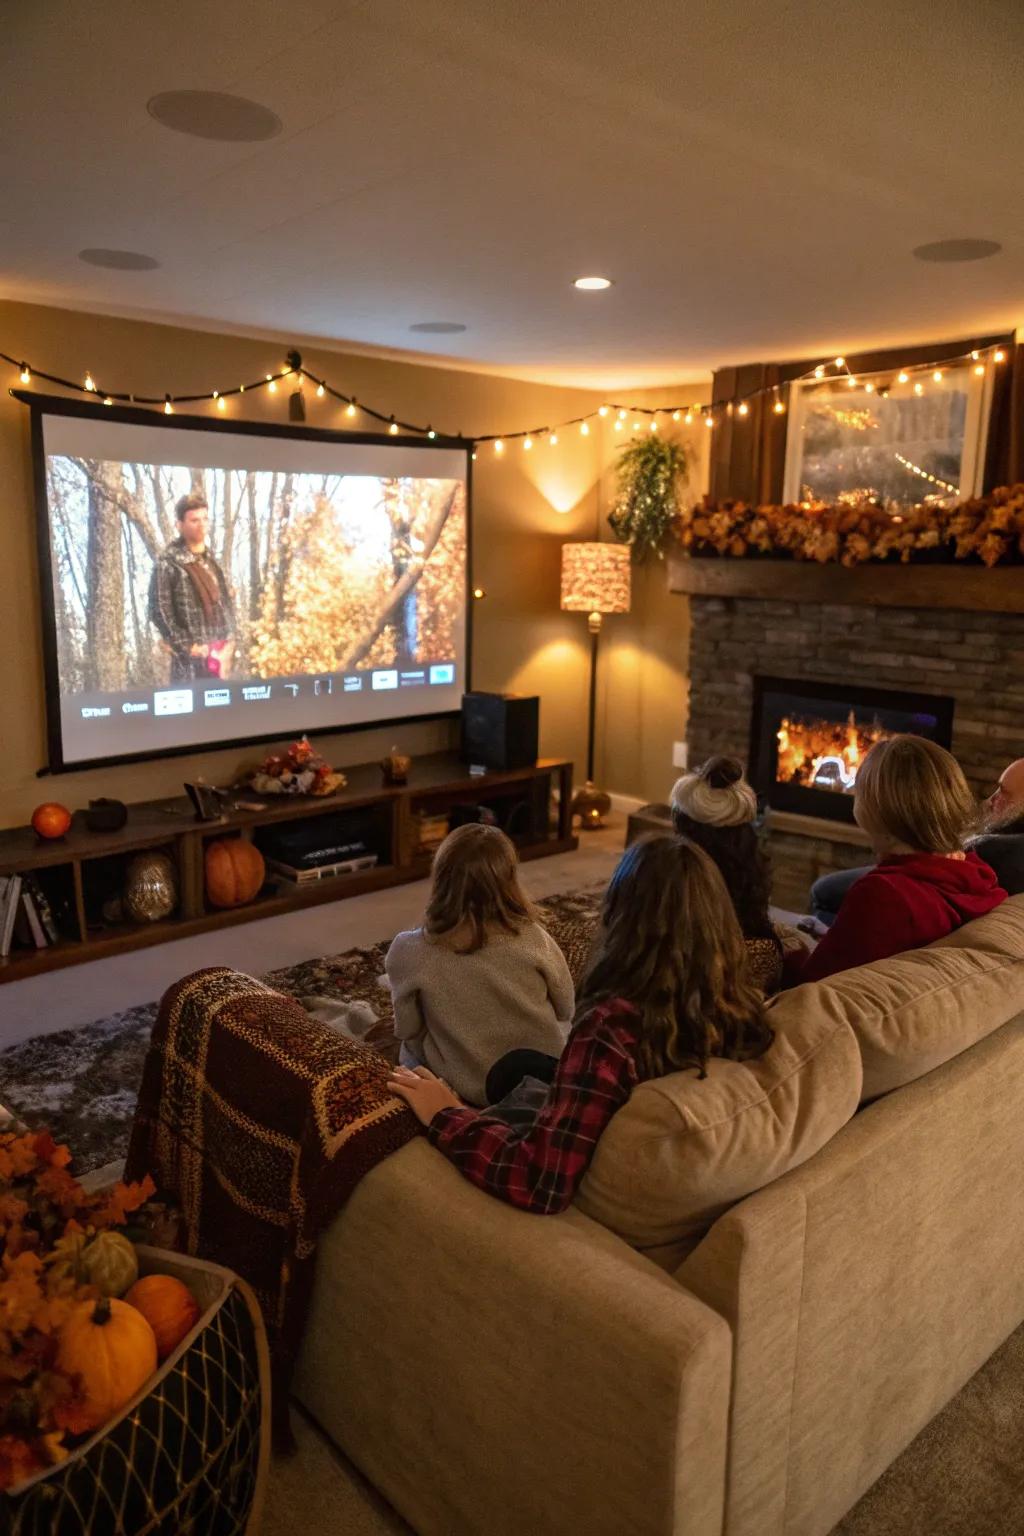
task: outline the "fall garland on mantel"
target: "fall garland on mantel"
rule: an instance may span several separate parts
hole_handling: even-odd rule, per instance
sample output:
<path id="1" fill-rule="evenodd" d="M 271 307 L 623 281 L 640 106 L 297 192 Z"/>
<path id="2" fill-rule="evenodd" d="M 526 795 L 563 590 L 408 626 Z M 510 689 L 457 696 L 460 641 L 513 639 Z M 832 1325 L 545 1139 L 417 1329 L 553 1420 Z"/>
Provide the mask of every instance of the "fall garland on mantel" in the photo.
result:
<path id="1" fill-rule="evenodd" d="M 874 502 L 829 504 L 817 503 L 754 506 L 738 501 L 706 499 L 678 515 L 674 531 L 686 554 L 696 557 L 758 558 L 771 557 L 854 567 L 862 563 L 899 562 L 981 563 L 987 566 L 1024 563 L 1024 484 L 1019 483 L 951 506 L 927 504 L 892 513 Z"/>

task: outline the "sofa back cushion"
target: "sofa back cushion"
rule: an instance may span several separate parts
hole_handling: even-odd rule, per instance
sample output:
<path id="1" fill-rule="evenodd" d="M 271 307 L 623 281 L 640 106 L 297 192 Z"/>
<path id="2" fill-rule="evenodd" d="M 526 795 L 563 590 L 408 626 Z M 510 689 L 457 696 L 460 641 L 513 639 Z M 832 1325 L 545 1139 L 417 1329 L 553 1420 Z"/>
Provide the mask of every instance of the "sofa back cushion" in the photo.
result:
<path id="1" fill-rule="evenodd" d="M 1022 894 L 932 945 L 842 973 L 800 988 L 781 1001 L 779 1007 L 802 1009 L 806 993 L 815 992 L 817 1007 L 847 1021 L 857 1039 L 863 1063 L 863 1099 L 868 1101 L 919 1078 L 965 1050 L 1024 1011 L 1024 898 Z"/>
<path id="2" fill-rule="evenodd" d="M 692 1070 L 642 1083 L 604 1131 L 577 1196 L 577 1206 L 663 1266 L 674 1269 L 724 1209 L 808 1159 L 854 1115 L 861 1097 L 861 1056 L 844 1011 L 818 1007 L 811 987 L 806 987 L 799 1007 L 782 1008 L 782 998 L 770 1010 L 777 1037 L 762 1058 L 741 1062 L 713 1059 L 703 1080 Z"/>

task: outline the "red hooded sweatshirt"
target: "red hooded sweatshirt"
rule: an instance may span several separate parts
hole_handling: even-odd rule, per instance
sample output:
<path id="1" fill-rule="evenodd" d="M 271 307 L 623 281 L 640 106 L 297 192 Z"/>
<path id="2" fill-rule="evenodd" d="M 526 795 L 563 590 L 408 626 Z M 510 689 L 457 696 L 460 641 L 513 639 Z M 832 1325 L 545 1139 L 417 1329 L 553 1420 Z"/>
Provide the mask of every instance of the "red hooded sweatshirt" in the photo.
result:
<path id="1" fill-rule="evenodd" d="M 851 887 L 831 928 L 794 977 L 793 982 L 819 980 L 838 972 L 931 943 L 1000 905 L 1008 897 L 992 868 L 971 851 L 963 860 L 925 853 L 886 857 Z"/>

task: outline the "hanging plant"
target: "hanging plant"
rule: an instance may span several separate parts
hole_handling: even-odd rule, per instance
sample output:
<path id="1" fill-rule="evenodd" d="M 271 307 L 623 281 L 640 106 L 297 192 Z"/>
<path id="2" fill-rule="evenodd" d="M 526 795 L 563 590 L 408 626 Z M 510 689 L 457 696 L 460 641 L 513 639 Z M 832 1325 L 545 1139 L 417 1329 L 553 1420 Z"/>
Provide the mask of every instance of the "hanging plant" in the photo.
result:
<path id="1" fill-rule="evenodd" d="M 616 501 L 608 520 L 617 537 L 631 546 L 633 560 L 639 563 L 651 557 L 663 560 L 666 538 L 680 510 L 680 483 L 686 475 L 689 461 L 684 445 L 651 433 L 642 440 L 625 445 L 620 452 Z"/>

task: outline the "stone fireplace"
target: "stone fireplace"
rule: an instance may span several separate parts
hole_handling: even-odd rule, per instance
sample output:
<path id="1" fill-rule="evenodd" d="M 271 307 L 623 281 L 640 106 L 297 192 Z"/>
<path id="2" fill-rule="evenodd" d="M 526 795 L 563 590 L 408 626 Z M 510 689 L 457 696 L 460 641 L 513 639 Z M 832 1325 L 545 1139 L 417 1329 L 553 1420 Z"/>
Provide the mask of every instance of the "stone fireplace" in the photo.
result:
<path id="1" fill-rule="evenodd" d="M 1024 572 L 940 571 L 952 578 L 942 591 L 948 606 L 935 602 L 936 582 L 916 588 L 914 568 L 817 569 L 766 562 L 673 560 L 670 586 L 689 595 L 691 616 L 688 746 L 691 765 L 718 751 L 741 756 L 772 808 L 768 820 L 775 876 L 774 898 L 783 908 L 806 910 L 808 886 L 819 874 L 871 861 L 866 838 L 854 824 L 839 766 L 849 774 L 848 755 L 863 752 L 876 720 L 883 729 L 916 729 L 951 747 L 978 796 L 988 795 L 1006 764 L 1024 754 L 1024 611 L 1008 611 L 1013 604 L 1024 610 Z M 790 795 L 791 784 L 777 780 L 780 723 L 765 724 L 789 692 L 790 720 L 820 720 L 836 733 L 809 757 L 840 759 L 811 770 L 803 797 Z M 727 596 L 728 566 L 736 567 L 741 592 Z M 850 708 L 861 733 L 850 745 Z"/>

